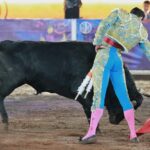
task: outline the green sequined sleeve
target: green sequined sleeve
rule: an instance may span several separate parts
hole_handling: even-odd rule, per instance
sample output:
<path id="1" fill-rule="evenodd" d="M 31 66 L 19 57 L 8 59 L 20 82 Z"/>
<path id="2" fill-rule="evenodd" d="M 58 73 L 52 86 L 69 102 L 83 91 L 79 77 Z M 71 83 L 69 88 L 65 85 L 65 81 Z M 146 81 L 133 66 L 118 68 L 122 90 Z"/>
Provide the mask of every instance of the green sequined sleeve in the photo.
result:
<path id="1" fill-rule="evenodd" d="M 150 62 L 150 41 L 148 39 L 148 34 L 146 28 L 142 25 L 140 30 L 141 36 L 141 40 L 140 44 L 139 44 L 145 54 L 149 60 Z"/>
<path id="2" fill-rule="evenodd" d="M 119 10 L 119 9 L 115 10 L 107 17 L 107 18 L 102 21 L 101 22 L 98 27 L 97 29 L 93 43 L 93 45 L 101 45 L 102 42 L 104 37 L 107 32 L 111 27 L 115 22 L 116 24 L 116 22 L 119 18 L 118 14 Z"/>
<path id="3" fill-rule="evenodd" d="M 141 44 L 140 42 L 140 46 L 143 50 L 143 51 L 149 60 L 150 62 L 150 41 L 148 40 L 143 41 Z"/>

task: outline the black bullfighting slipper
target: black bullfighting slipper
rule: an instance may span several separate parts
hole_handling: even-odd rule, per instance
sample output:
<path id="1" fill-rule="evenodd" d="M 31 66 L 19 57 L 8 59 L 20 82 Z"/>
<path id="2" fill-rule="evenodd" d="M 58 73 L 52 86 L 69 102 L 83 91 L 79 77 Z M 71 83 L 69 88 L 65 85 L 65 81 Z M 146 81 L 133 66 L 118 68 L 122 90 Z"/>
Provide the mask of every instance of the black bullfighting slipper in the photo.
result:
<path id="1" fill-rule="evenodd" d="M 94 136 L 91 136 L 85 139 L 82 139 L 82 137 L 80 137 L 79 142 L 82 144 L 94 144 L 96 141 L 96 135 L 92 135 Z"/>
<path id="2" fill-rule="evenodd" d="M 129 140 L 131 141 L 129 142 L 134 143 L 139 143 L 139 139 L 136 137 Z"/>

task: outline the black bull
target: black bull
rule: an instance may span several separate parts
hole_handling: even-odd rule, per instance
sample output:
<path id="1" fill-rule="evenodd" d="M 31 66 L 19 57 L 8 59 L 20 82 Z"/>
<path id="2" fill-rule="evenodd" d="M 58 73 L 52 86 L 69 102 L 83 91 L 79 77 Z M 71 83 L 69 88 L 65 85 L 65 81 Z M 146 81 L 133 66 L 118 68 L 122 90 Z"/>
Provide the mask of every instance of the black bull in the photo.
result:
<path id="1" fill-rule="evenodd" d="M 31 86 L 39 93 L 46 91 L 58 94 L 69 98 L 74 99 L 78 87 L 81 83 L 83 79 L 88 72 L 91 68 L 95 57 L 95 52 L 94 47 L 91 43 L 75 42 L 62 42 L 58 43 L 44 42 L 34 42 L 28 41 L 18 42 L 8 41 L 4 41 L 0 43 L 0 111 L 2 118 L 3 123 L 8 124 L 8 116 L 4 104 L 4 98 L 10 94 L 15 88 L 24 84 L 27 84 Z M 124 118 L 122 109 L 115 94 L 112 86 L 110 81 L 107 91 L 106 100 L 105 104 L 109 114 L 109 118 L 111 123 L 117 124 Z M 127 80 L 127 86 L 129 94 L 131 101 L 135 100 L 135 109 L 141 105 L 143 99 L 141 94 L 138 92 L 134 82 L 127 68 L 125 66 L 125 72 Z M 80 96 L 78 100 L 81 105 L 82 105 L 88 120 L 89 120 L 91 114 L 90 109 L 92 102 L 93 91 L 88 96 L 86 100 Z"/>

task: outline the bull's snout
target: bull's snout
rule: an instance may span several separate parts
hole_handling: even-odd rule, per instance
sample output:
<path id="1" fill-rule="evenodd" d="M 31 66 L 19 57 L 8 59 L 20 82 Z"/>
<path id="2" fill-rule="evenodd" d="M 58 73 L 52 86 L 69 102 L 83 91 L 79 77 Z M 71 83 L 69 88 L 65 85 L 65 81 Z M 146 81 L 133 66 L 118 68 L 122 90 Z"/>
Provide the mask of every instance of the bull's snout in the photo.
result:
<path id="1" fill-rule="evenodd" d="M 109 119 L 110 123 L 117 125 L 118 124 L 124 119 L 124 116 L 123 111 L 119 111 L 119 109 L 117 113 L 116 112 L 114 113 L 110 113 L 109 115 Z M 143 99 L 142 95 L 139 99 L 135 100 L 132 101 L 132 103 L 134 107 L 134 109 L 137 109 L 142 103 Z"/>
<path id="2" fill-rule="evenodd" d="M 116 125 L 120 123 L 124 118 L 123 111 L 122 113 L 114 115 L 110 115 L 109 118 L 110 123 L 111 123 Z"/>

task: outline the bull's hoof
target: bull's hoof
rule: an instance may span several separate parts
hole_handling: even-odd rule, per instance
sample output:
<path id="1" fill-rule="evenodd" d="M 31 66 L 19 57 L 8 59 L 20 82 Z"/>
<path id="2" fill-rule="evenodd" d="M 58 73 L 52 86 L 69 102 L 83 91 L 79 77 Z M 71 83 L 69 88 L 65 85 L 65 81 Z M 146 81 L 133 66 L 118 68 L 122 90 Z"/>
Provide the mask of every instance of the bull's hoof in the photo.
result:
<path id="1" fill-rule="evenodd" d="M 96 143 L 96 135 L 94 135 L 85 139 L 80 138 L 79 141 L 81 144 L 92 144 Z"/>
<path id="2" fill-rule="evenodd" d="M 136 137 L 129 140 L 131 141 L 129 142 L 134 143 L 139 143 L 139 139 Z"/>

